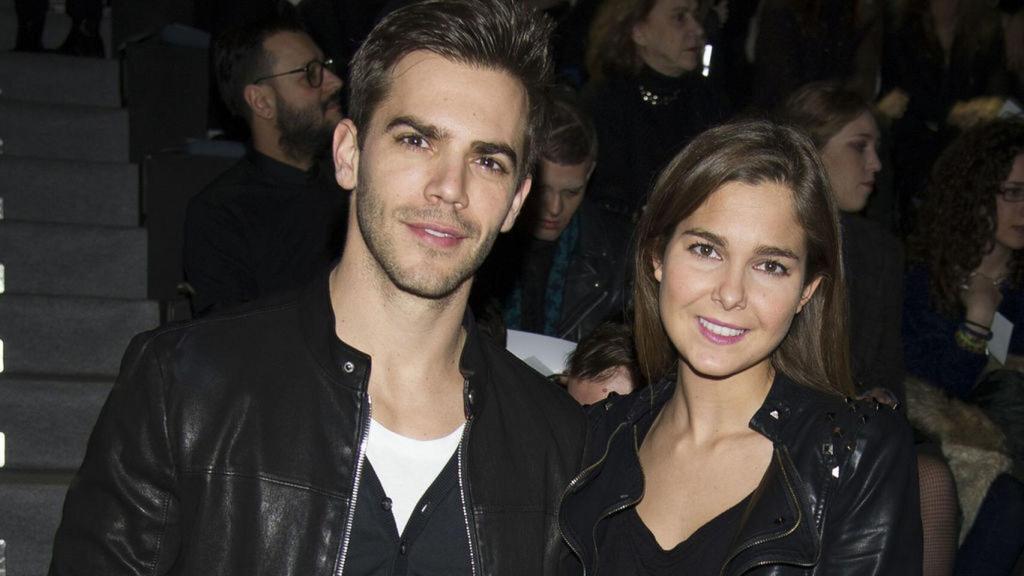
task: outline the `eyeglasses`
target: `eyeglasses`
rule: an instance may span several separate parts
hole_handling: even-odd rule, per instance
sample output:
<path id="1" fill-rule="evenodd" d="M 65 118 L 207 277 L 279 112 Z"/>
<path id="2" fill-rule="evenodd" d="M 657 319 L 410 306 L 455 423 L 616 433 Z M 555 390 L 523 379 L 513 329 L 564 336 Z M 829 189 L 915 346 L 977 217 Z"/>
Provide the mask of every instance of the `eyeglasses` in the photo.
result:
<path id="1" fill-rule="evenodd" d="M 300 73 L 304 73 L 307 82 L 313 88 L 318 88 L 322 85 L 325 68 L 334 73 L 333 68 L 334 63 L 333 59 L 327 59 L 325 60 L 313 60 L 304 65 L 303 67 L 280 73 L 258 78 L 251 83 L 256 84 L 266 80 L 278 77 Z"/>
<path id="2" fill-rule="evenodd" d="M 1005 201 L 1013 203 L 1020 202 L 1024 202 L 1024 185 L 1001 185 L 998 193 L 1002 196 Z"/>

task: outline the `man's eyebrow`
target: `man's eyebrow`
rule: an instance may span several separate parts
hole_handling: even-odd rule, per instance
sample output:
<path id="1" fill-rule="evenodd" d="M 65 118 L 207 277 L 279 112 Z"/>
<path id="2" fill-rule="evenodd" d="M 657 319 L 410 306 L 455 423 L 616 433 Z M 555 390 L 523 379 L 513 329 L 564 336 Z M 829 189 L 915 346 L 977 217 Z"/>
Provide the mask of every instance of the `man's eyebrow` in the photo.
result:
<path id="1" fill-rule="evenodd" d="M 486 155 L 504 155 L 509 158 L 513 170 L 517 168 L 518 164 L 518 157 L 515 151 L 510 145 L 503 143 L 499 143 L 474 141 L 472 148 L 475 153 Z"/>
<path id="2" fill-rule="evenodd" d="M 400 116 L 391 120 L 385 127 L 385 133 L 399 126 L 408 126 L 426 138 L 432 140 L 438 140 L 445 139 L 449 134 L 438 127 L 425 122 L 412 116 Z"/>

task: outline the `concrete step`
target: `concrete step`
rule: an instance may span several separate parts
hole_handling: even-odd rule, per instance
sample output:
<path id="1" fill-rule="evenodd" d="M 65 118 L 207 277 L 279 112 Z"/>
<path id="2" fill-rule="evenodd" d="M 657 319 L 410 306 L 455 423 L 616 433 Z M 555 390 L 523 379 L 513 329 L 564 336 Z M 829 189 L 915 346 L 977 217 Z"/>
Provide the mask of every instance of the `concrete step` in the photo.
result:
<path id="1" fill-rule="evenodd" d="M 80 466 L 89 436 L 112 385 L 111 380 L 58 379 L 4 375 L 0 377 L 0 432 L 5 436 L 5 453 L 0 454 L 0 460 L 5 462 L 2 470 L 27 471 L 57 471 L 72 473 Z"/>
<path id="2" fill-rule="evenodd" d="M 0 101 L 0 137 L 3 154 L 28 157 L 115 162 L 128 162 L 129 153 L 128 110 L 89 106 L 41 103 L 6 99 Z"/>
<path id="3" fill-rule="evenodd" d="M 119 62 L 114 60 L 91 58 L 78 58 L 53 54 L 0 52 L 0 97 L 8 99 L 117 108 L 121 107 Z"/>
<path id="4" fill-rule="evenodd" d="M 123 163 L 71 161 L 0 156 L 0 219 L 112 226 L 137 226 L 140 220 L 139 201 L 139 176 L 138 165 Z"/>
<path id="5" fill-rule="evenodd" d="M 4 279 L 1 287 L 6 294 L 19 294 L 85 296 L 131 299 L 145 299 L 147 294 L 147 234 L 144 228 L 98 227 L 92 226 L 40 223 L 5 220 L 0 222 L 0 262 L 4 267 Z"/>
<path id="6" fill-rule="evenodd" d="M 68 297 L 36 296 L 5 294 L 0 296 L 0 338 L 3 342 L 3 372 L 18 374 L 43 374 L 63 376 L 115 377 L 118 372 L 120 360 L 129 341 L 134 334 L 156 327 L 159 323 L 159 307 L 156 301 Z"/>
<path id="7" fill-rule="evenodd" d="M 55 49 L 61 45 L 67 36 L 71 26 L 71 19 L 63 10 L 63 5 L 58 6 L 55 2 L 51 2 L 52 8 L 48 14 L 42 40 L 43 46 L 48 49 Z M 9 51 L 15 46 L 17 33 L 17 19 L 12 1 L 3 0 L 0 4 L 0 51 Z M 111 43 L 111 26 L 110 9 L 105 7 L 104 16 L 100 25 L 100 35 L 103 39 L 106 52 L 108 57 L 113 53 Z"/>
<path id="8" fill-rule="evenodd" d="M 64 500 L 70 477 L 45 475 L 27 475 L 0 471 L 0 540 L 5 541 L 6 555 L 6 574 L 13 576 L 41 576 L 46 575 L 50 560 L 54 535 L 59 524 Z"/>

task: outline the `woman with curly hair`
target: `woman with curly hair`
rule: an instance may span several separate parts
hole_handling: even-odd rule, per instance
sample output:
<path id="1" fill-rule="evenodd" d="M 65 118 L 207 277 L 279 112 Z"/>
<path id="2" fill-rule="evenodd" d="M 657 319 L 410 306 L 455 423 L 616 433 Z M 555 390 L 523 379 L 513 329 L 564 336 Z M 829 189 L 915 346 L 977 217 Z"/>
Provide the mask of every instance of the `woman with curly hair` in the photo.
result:
<path id="1" fill-rule="evenodd" d="M 1000 120 L 965 133 L 941 155 L 933 170 L 928 192 L 920 211 L 918 228 L 911 240 L 911 259 L 915 265 L 909 271 L 906 285 L 904 323 L 905 362 L 909 371 L 961 399 L 969 399 L 989 359 L 986 349 L 997 310 L 1016 325 L 1024 324 L 1024 265 L 1024 122 Z M 1009 347 L 1012 353 L 1024 353 L 1024 329 L 1015 330 Z"/>
<path id="2" fill-rule="evenodd" d="M 647 194 L 657 172 L 696 134 L 726 118 L 729 109 L 725 99 L 701 73 L 705 37 L 698 0 L 605 0 L 591 25 L 586 65 L 591 78 L 583 92 L 583 101 L 595 123 L 599 144 L 599 156 L 588 192 L 588 201 L 631 218 L 636 217 L 646 201 Z"/>
<path id="3" fill-rule="evenodd" d="M 1024 354 L 1024 266 L 1024 122 L 999 120 L 964 133 L 941 154 L 932 172 L 929 188 L 910 247 L 911 266 L 906 276 L 903 321 L 905 364 L 908 372 L 962 400 L 978 405 L 1005 433 L 1007 447 L 1020 466 L 1024 434 L 1024 380 L 1016 370 L 986 370 L 999 363 L 987 354 L 997 312 L 1014 324 L 1009 346 L 1010 355 Z M 1024 535 L 1019 531 L 1024 519 L 1024 482 L 1004 473 L 991 483 L 956 558 L 956 574 L 1008 574 L 1024 548 Z M 1020 365 L 1011 355 L 1008 365 Z"/>

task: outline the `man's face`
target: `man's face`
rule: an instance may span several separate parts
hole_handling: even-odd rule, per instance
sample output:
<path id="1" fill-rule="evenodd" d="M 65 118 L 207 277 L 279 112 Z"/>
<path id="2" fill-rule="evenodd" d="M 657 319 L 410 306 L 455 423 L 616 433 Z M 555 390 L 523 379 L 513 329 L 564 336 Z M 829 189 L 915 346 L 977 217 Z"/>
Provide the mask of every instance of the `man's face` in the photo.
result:
<path id="1" fill-rule="evenodd" d="M 529 212 L 529 223 L 532 236 L 538 240 L 553 241 L 558 239 L 577 211 L 583 199 L 587 183 L 594 164 L 589 160 L 576 164 L 564 165 L 542 159 L 538 163 L 536 190 L 531 198 Z"/>
<path id="2" fill-rule="evenodd" d="M 355 152 L 358 167 L 352 178 L 345 176 L 345 153 L 350 152 L 356 129 L 345 119 L 335 137 L 335 155 L 339 170 L 339 184 L 353 190 L 359 234 L 349 236 L 348 254 L 352 242 L 363 243 L 369 256 L 367 264 L 402 291 L 425 298 L 440 299 L 469 286 L 468 281 L 485 258 L 499 232 L 509 230 L 529 190 L 530 179 L 518 183 L 519 163 L 524 161 L 524 138 L 527 114 L 527 96 L 521 83 L 505 72 L 456 63 L 429 52 L 418 51 L 405 56 L 392 68 L 390 88 L 364 129 L 363 147 Z"/>
<path id="3" fill-rule="evenodd" d="M 305 73 L 288 74 L 263 81 L 274 90 L 275 119 L 281 149 L 290 156 L 297 158 L 311 158 L 317 155 L 329 145 L 334 128 L 341 119 L 341 114 L 339 93 L 343 82 L 330 70 L 324 69 L 320 86 L 314 87 Z M 294 32 L 280 32 L 267 38 L 264 43 L 264 48 L 271 56 L 272 66 L 268 74 L 276 74 L 301 68 L 313 61 L 324 61 L 324 55 L 308 35 Z"/>

